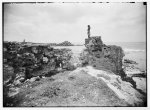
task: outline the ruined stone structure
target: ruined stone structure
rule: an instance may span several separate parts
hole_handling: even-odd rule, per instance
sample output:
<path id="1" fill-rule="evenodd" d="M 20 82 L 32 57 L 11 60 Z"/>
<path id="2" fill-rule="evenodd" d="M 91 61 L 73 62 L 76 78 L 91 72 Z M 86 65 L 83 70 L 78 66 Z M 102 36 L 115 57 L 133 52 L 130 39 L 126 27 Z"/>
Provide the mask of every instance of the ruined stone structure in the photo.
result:
<path id="1" fill-rule="evenodd" d="M 89 37 L 89 35 L 87 39 L 85 39 L 85 45 L 87 49 L 88 55 L 87 54 L 88 64 L 93 66 L 94 67 L 98 69 L 104 69 L 109 70 L 115 73 L 116 74 L 121 74 L 121 76 L 122 76 L 126 75 L 123 73 L 122 66 L 122 61 L 124 54 L 124 53 L 121 47 L 113 45 L 105 45 L 101 39 L 101 36 L 93 36 Z"/>
<path id="2" fill-rule="evenodd" d="M 16 74 L 22 74 L 22 76 L 26 79 L 28 79 L 34 76 L 38 76 L 48 74 L 50 75 L 52 71 L 57 71 L 57 68 L 68 69 L 70 64 L 68 64 L 71 57 L 71 50 L 67 49 L 55 49 L 51 47 L 47 46 L 31 46 L 25 45 L 23 46 L 16 43 L 8 42 L 4 42 L 4 64 L 7 68 L 9 65 L 9 67 L 14 69 L 14 76 L 15 78 Z M 23 71 L 20 69 L 24 69 L 24 70 L 23 74 L 21 71 Z M 8 73 L 3 73 L 6 74 Z"/>

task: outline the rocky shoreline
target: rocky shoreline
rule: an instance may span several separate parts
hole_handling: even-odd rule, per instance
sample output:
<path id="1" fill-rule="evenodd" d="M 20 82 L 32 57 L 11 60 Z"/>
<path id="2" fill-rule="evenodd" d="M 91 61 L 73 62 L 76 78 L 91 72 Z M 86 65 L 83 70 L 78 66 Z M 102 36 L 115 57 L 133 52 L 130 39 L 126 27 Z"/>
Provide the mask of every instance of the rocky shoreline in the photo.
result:
<path id="1" fill-rule="evenodd" d="M 55 49 L 48 45 L 36 45 L 22 45 L 15 43 L 10 42 L 4 43 L 3 68 L 3 96 L 4 106 L 19 106 L 23 107 L 28 106 L 93 106 L 146 106 L 147 102 L 146 91 L 146 72 L 142 72 L 137 68 L 135 68 L 136 62 L 128 59 L 123 59 L 124 55 L 122 48 L 118 46 L 114 46 L 103 44 L 100 36 L 94 36 L 85 40 L 86 49 L 76 57 L 70 49 Z"/>

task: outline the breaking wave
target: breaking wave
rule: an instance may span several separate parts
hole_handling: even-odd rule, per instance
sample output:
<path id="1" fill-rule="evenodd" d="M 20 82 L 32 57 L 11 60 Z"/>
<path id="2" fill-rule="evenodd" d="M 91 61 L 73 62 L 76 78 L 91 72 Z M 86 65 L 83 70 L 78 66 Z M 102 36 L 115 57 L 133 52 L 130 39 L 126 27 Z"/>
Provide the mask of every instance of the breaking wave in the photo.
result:
<path id="1" fill-rule="evenodd" d="M 130 49 L 124 48 L 126 49 L 122 49 L 126 52 L 145 52 L 145 50 L 135 49 Z"/>

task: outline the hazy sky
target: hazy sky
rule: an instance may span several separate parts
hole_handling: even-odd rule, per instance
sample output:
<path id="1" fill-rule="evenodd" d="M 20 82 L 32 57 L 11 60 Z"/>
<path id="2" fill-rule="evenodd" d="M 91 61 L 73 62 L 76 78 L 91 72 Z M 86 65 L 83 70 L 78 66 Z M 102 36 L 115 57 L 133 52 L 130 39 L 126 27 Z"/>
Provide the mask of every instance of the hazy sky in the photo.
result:
<path id="1" fill-rule="evenodd" d="M 102 3 L 65 3 L 33 4 L 26 3 L 22 4 L 4 4 L 4 40 L 9 41 L 23 41 L 23 38 L 30 42 L 60 42 L 67 40 L 71 42 L 80 42 L 84 43 L 84 39 L 87 38 L 87 25 L 91 25 L 91 36 L 102 36 L 102 40 L 105 42 L 141 42 L 145 41 L 146 37 L 146 6 L 141 3 Z"/>

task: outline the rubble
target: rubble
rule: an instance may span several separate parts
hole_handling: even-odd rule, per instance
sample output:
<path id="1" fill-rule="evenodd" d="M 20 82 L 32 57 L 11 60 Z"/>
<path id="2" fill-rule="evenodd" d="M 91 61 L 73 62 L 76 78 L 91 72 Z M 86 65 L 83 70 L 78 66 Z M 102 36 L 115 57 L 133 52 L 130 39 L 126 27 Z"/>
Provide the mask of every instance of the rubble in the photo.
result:
<path id="1" fill-rule="evenodd" d="M 83 60 L 84 58 L 83 62 L 84 63 L 82 64 L 87 63 L 98 69 L 104 69 L 109 70 L 115 73 L 123 76 L 125 75 L 122 71 L 122 61 L 124 54 L 124 53 L 121 47 L 113 45 L 105 45 L 101 39 L 101 36 L 94 36 L 92 37 L 87 38 L 89 39 L 85 39 L 85 45 L 87 49 L 83 52 L 88 56 L 84 56 L 87 59 L 86 61 L 84 57 Z"/>
<path id="2" fill-rule="evenodd" d="M 40 79 L 45 77 L 49 77 L 58 73 L 61 71 L 67 70 L 74 69 L 70 62 L 71 56 L 72 58 L 72 53 L 70 49 L 55 49 L 47 45 L 25 45 L 20 43 L 12 42 L 4 42 L 3 45 L 4 49 L 3 50 L 3 57 L 4 61 L 3 66 L 4 69 L 3 74 L 4 77 L 3 86 L 5 92 L 4 95 L 4 106 L 12 106 L 8 104 L 12 102 L 8 100 L 12 100 L 13 96 L 18 94 L 18 92 L 16 91 L 11 91 L 11 89 L 10 85 L 14 86 L 11 88 L 16 88 L 14 87 L 20 88 L 24 85 L 26 86 L 25 88 L 29 87 L 31 83 L 33 83 L 40 80 Z"/>
<path id="3" fill-rule="evenodd" d="M 52 47 L 41 45 L 37 46 L 33 45 L 21 45 L 17 43 L 9 42 L 4 42 L 4 57 L 5 61 L 4 64 L 8 66 L 7 71 L 11 68 L 15 71 L 10 71 L 14 73 L 10 73 L 13 74 L 14 74 L 14 79 L 19 81 L 21 78 L 21 80 L 26 79 L 30 79 L 30 78 L 43 75 L 43 76 L 48 73 L 50 73 L 50 71 L 57 70 L 57 68 L 69 69 L 67 67 L 72 65 L 69 62 L 70 59 L 72 54 L 70 49 L 53 49 Z M 8 72 L 4 71 L 4 75 L 8 73 Z M 17 76 L 20 79 L 16 79 Z M 11 74 L 10 76 L 12 76 Z"/>

